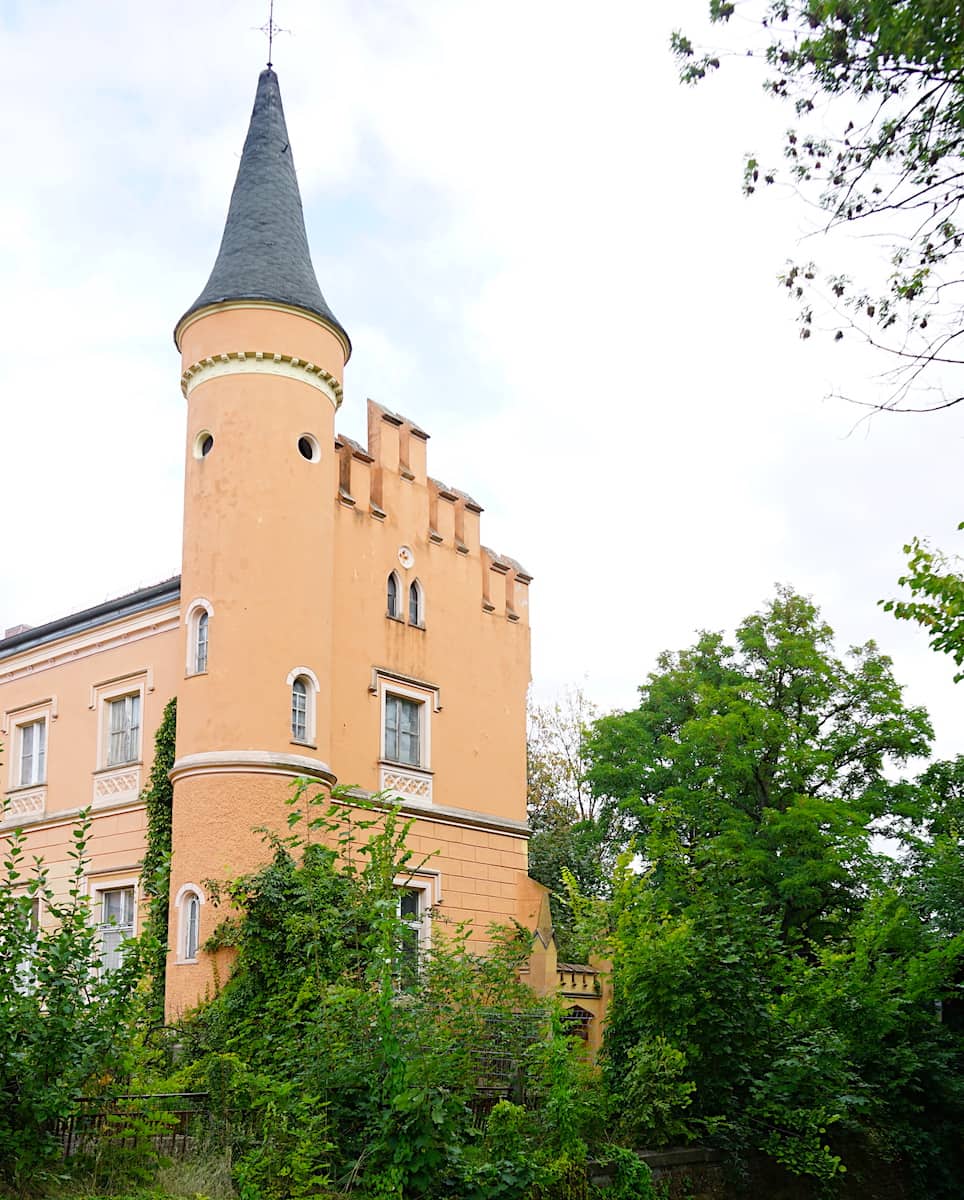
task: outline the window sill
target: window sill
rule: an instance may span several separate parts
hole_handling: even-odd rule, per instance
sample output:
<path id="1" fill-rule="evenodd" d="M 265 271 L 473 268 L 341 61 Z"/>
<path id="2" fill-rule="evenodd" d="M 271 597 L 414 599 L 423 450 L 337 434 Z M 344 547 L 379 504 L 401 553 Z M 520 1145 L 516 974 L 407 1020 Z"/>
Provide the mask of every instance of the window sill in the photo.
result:
<path id="1" fill-rule="evenodd" d="M 293 738 L 289 741 L 291 745 L 317 750 L 317 744 L 306 740 Z"/>
<path id="2" fill-rule="evenodd" d="M 414 629 L 424 632 L 426 628 L 425 624 L 420 622 L 408 622 L 408 627 Z"/>
<path id="3" fill-rule="evenodd" d="M 397 623 L 401 625 L 405 624 L 404 618 L 386 611 L 386 618 Z"/>
<path id="4" fill-rule="evenodd" d="M 33 783 L 27 784 L 21 784 L 8 788 L 5 794 L 11 797 L 20 793 L 28 792 L 40 789 L 45 789 L 47 785 L 46 778 Z"/>
<path id="5" fill-rule="evenodd" d="M 184 678 L 187 679 L 206 676 L 208 673 L 207 669 L 203 671 L 189 671 L 185 672 Z"/>
<path id="6" fill-rule="evenodd" d="M 102 766 L 91 772 L 95 776 L 104 775 L 121 769 L 137 767 L 141 767 L 143 763 L 141 759 L 136 759 Z"/>

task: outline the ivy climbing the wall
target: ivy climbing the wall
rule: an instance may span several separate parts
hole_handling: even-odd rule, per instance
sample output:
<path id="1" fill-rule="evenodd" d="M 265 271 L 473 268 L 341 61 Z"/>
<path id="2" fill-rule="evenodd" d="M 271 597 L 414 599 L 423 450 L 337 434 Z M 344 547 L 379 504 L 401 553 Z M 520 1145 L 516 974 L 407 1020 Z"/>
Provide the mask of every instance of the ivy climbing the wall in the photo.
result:
<path id="1" fill-rule="evenodd" d="M 165 970 L 168 941 L 168 925 L 173 787 L 168 775 L 175 760 L 176 697 L 168 701 L 155 736 L 154 758 L 148 785 L 143 794 L 146 808 L 147 841 L 141 877 L 144 895 L 147 899 L 147 912 L 144 967 L 149 980 L 149 1011 L 152 1022 L 163 1025 Z"/>

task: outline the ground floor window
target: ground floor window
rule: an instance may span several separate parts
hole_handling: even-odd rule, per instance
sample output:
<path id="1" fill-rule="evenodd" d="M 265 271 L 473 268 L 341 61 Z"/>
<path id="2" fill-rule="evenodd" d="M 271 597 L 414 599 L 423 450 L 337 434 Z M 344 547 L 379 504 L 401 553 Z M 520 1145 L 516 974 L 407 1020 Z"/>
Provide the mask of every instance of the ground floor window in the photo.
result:
<path id="1" fill-rule="evenodd" d="M 134 886 L 101 889 L 97 894 L 99 903 L 98 926 L 100 938 L 102 967 L 106 971 L 116 970 L 121 964 L 124 956 L 124 943 L 134 936 Z"/>

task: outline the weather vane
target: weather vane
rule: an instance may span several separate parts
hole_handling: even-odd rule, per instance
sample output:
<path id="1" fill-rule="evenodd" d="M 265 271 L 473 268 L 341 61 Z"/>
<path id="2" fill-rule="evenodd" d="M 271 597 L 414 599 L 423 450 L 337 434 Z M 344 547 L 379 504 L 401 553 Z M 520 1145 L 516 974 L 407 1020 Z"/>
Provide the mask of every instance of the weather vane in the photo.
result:
<path id="1" fill-rule="evenodd" d="M 269 0 L 269 16 L 267 22 L 257 29 L 268 37 L 268 59 L 267 64 L 268 68 L 272 67 L 273 42 L 275 35 L 282 33 L 291 32 L 281 27 L 275 23 L 273 18 L 274 0 Z"/>

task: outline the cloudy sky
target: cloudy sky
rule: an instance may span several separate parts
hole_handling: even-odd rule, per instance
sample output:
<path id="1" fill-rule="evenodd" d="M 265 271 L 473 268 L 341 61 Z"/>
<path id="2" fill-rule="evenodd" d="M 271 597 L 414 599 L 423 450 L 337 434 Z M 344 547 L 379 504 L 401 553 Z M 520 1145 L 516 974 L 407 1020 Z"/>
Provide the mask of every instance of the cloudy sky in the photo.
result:
<path id="1" fill-rule="evenodd" d="M 827 394 L 861 390 L 877 365 L 845 349 L 798 340 L 795 316 L 773 280 L 812 225 L 812 214 L 791 194 L 741 197 L 742 154 L 776 143 L 787 116 L 762 95 L 751 65 L 738 64 L 696 91 L 679 87 L 667 43 L 673 25 L 699 30 L 706 0 L 647 6 L 632 0 L 397 0 L 277 0 L 275 52 L 316 269 L 327 299 L 354 339 L 339 429 L 362 438 L 366 395 L 411 416 L 432 434 L 429 469 L 485 504 L 484 539 L 533 572 L 533 680 L 541 700 L 574 682 L 604 707 L 629 705 L 660 649 L 688 645 L 696 628 L 728 628 L 763 603 L 778 580 L 814 595 L 845 645 L 874 636 L 894 658 L 911 699 L 932 709 L 941 753 L 964 751 L 960 701 L 950 662 L 928 651 L 924 637 L 879 611 L 876 600 L 894 594 L 903 543 L 916 533 L 957 549 L 964 411 L 857 422 L 860 412 Z M 2 0 L 0 248 L 4 342 L 0 363 L 6 550 L 0 583 L 0 627 L 41 622 L 178 572 L 184 415 L 172 326 L 201 288 L 213 263 L 264 53 L 262 0 L 171 0 L 154 6 L 121 0 Z"/>

